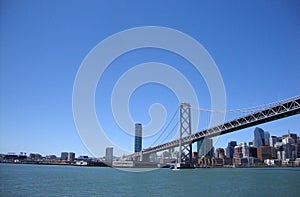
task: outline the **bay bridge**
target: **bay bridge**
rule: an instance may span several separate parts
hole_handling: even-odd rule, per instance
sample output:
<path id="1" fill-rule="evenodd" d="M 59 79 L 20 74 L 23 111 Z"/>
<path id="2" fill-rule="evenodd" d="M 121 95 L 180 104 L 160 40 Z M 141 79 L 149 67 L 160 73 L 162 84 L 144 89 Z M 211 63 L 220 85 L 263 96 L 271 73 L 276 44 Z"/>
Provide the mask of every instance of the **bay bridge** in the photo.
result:
<path id="1" fill-rule="evenodd" d="M 180 103 L 180 121 L 179 119 L 180 127 L 180 134 L 178 139 L 149 148 L 143 149 L 143 151 L 134 153 L 126 156 L 125 158 L 135 160 L 139 160 L 141 161 L 148 160 L 150 154 L 155 153 L 179 146 L 179 164 L 187 167 L 192 166 L 192 144 L 205 138 L 210 138 L 253 126 L 264 123 L 276 120 L 295 115 L 300 113 L 300 95 L 289 99 L 287 99 L 260 106 L 253 108 L 249 114 L 242 116 L 226 122 L 198 132 L 192 133 L 191 124 L 191 105 L 187 103 Z"/>

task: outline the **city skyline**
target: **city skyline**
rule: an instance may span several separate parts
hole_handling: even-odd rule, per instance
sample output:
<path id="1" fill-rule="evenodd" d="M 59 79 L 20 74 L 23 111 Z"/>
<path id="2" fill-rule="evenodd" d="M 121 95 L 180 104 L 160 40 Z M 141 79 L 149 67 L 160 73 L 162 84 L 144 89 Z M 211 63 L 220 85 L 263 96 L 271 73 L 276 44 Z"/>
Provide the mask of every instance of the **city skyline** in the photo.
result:
<path id="1" fill-rule="evenodd" d="M 128 3 L 115 1 L 111 3 L 94 1 L 90 4 L 61 2 L 31 2 L 1 1 L 0 10 L 1 23 L 0 46 L 0 152 L 30 152 L 39 151 L 43 155 L 51 153 L 58 154 L 63 151 L 72 151 L 79 155 L 93 156 L 82 141 L 74 123 L 72 107 L 72 94 L 76 73 L 87 54 L 100 42 L 112 35 L 130 28 L 145 26 L 160 26 L 172 28 L 187 34 L 203 45 L 216 63 L 225 85 L 227 109 L 237 109 L 251 107 L 292 97 L 300 94 L 299 67 L 300 44 L 299 4 L 294 2 L 278 2 L 234 3 L 220 2 L 216 5 L 209 2 L 174 3 L 170 1 L 141 2 L 135 1 Z M 133 136 L 127 133 L 135 130 L 124 131 L 116 124 L 111 111 L 111 94 L 117 80 L 128 70 L 139 64 L 146 62 L 161 62 L 172 66 L 189 79 L 197 94 L 201 108 L 211 109 L 211 103 L 208 87 L 201 75 L 197 74 L 191 64 L 183 58 L 168 51 L 149 48 L 129 52 L 116 59 L 105 72 L 98 84 L 95 96 L 96 113 L 109 139 L 127 151 L 132 152 L 134 143 Z M 146 125 L 150 122 L 149 107 L 154 103 L 162 103 L 167 113 L 165 124 L 169 122 L 180 103 L 172 91 L 163 85 L 151 83 L 137 88 L 133 93 L 128 104 L 133 121 Z M 300 135 L 300 115 L 263 124 L 258 126 L 275 135 L 289 131 Z M 221 136 L 215 144 L 216 147 L 225 147 L 229 141 L 249 141 L 253 136 L 252 127 Z M 193 128 L 193 132 L 200 130 L 209 123 L 204 114 L 200 119 L 200 128 Z M 143 140 L 143 149 L 151 146 L 155 138 L 148 137 Z M 164 140 L 169 141 L 176 136 L 175 132 Z M 100 155 L 105 155 L 105 146 L 100 151 Z M 155 137 L 164 132 L 162 128 Z M 128 123 L 133 129 L 134 124 Z M 120 151 L 116 155 L 123 155 Z M 228 114 L 229 120 L 232 114 Z"/>
<path id="2" fill-rule="evenodd" d="M 211 157 L 214 156 L 217 149 L 223 149 L 225 150 L 225 154 L 226 156 L 231 155 L 233 155 L 234 147 L 246 143 L 249 147 L 251 142 L 252 144 L 251 146 L 258 148 L 256 147 L 259 147 L 254 145 L 255 137 L 255 131 L 258 129 L 262 130 L 262 131 L 270 133 L 270 138 L 267 140 L 270 141 L 272 137 L 278 137 L 285 136 L 290 134 L 294 134 L 298 135 L 298 134 L 289 130 L 285 133 L 281 133 L 280 135 L 276 135 L 271 132 L 265 130 L 259 126 L 254 126 L 247 129 L 253 128 L 252 132 L 253 134 L 252 140 L 247 141 L 243 141 L 233 140 L 226 142 L 222 143 L 227 145 L 226 146 L 220 147 L 221 146 L 216 146 L 217 143 L 213 143 L 213 139 L 211 138 L 206 138 L 203 140 L 196 143 L 195 144 L 197 148 L 193 148 L 193 152 L 197 152 L 199 155 L 203 155 Z M 74 152 L 72 152 L 72 148 L 60 152 L 56 154 L 54 153 L 41 154 L 38 150 L 31 152 L 19 151 L 21 152 L 14 152 L 14 151 L 3 153 L 5 152 L 0 152 L 0 154 L 26 155 L 32 154 L 36 154 L 44 156 L 50 156 L 54 155 L 57 157 L 62 156 L 59 158 L 65 158 L 62 160 L 69 160 L 70 154 L 72 154 L 76 155 L 76 158 L 84 157 L 95 158 L 106 158 L 109 154 L 109 161 L 111 161 L 113 156 L 114 157 L 121 157 L 125 155 L 117 155 L 113 154 L 113 147 L 105 147 L 105 151 L 104 154 L 99 157 L 93 157 L 95 156 L 81 154 Z M 228 146 L 232 146 L 231 154 L 228 150 L 227 150 Z M 163 155 L 163 152 L 169 151 L 167 150 L 159 152 L 158 151 L 159 155 Z M 133 144 L 133 151 L 135 148 L 135 144 Z M 267 146 L 274 146 L 274 144 L 270 144 Z M 203 150 L 200 150 L 200 146 L 201 148 Z M 75 156 L 72 157 L 75 158 Z M 177 148 L 179 147 L 174 147 Z"/>

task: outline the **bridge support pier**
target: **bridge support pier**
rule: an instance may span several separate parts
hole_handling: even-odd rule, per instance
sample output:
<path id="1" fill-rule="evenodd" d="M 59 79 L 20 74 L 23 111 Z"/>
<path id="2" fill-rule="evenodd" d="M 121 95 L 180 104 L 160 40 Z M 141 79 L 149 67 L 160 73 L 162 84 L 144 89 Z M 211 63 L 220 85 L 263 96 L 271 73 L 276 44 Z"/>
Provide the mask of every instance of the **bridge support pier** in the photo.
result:
<path id="1" fill-rule="evenodd" d="M 192 144 L 187 144 L 183 143 L 183 138 L 191 135 L 191 105 L 187 103 L 181 103 L 180 108 L 180 132 L 179 151 L 179 163 L 180 167 L 193 167 L 192 150 Z"/>

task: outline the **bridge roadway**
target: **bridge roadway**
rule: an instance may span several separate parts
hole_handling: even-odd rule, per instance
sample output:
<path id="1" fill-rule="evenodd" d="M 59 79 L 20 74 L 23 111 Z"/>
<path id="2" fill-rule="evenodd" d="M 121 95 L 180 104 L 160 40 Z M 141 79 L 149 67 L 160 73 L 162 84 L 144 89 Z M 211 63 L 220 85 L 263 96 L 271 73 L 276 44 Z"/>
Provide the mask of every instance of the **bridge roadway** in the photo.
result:
<path id="1" fill-rule="evenodd" d="M 244 116 L 238 118 L 225 123 L 190 135 L 182 138 L 181 144 L 190 144 L 194 142 L 198 141 L 207 137 L 213 137 L 236 131 L 242 129 L 264 123 L 295 115 L 300 113 L 300 96 L 298 96 L 288 100 L 277 103 L 267 108 L 260 110 L 254 112 L 248 115 Z M 177 139 L 172 141 L 159 145 L 142 150 L 142 155 L 146 155 L 158 152 L 175 147 L 179 147 L 180 139 Z M 137 152 L 127 156 L 127 158 L 132 158 L 141 156 L 141 152 Z"/>

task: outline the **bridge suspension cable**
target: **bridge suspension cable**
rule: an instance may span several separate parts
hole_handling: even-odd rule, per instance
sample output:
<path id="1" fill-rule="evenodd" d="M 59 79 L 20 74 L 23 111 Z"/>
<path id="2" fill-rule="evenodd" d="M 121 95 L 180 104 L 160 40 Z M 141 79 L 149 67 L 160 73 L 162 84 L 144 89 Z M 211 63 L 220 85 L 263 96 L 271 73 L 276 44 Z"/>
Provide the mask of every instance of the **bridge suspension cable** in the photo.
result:
<path id="1" fill-rule="evenodd" d="M 264 109 L 269 108 L 276 105 L 283 103 L 287 101 L 292 100 L 299 97 L 300 96 L 294 96 L 296 97 L 287 98 L 289 99 L 284 99 L 277 101 L 265 104 L 263 104 L 255 106 L 244 108 L 237 109 L 219 110 L 218 109 L 216 110 L 204 108 L 191 107 L 191 109 L 201 111 L 208 112 L 225 113 L 236 113 L 240 112 L 245 113 L 250 113 L 256 111 L 260 109 Z"/>
<path id="2" fill-rule="evenodd" d="M 172 117 L 166 126 L 160 134 L 156 139 L 150 146 L 152 146 L 156 144 L 160 139 L 161 141 L 159 142 L 161 143 L 167 139 L 172 133 L 173 130 L 178 126 L 179 122 L 178 120 L 177 122 L 173 128 L 169 130 L 169 132 L 166 137 L 165 136 L 163 140 L 161 140 L 162 138 L 162 136 L 166 133 L 167 129 L 168 129 L 175 118 L 179 110 L 179 106 L 176 111 L 174 113 Z"/>
<path id="3" fill-rule="evenodd" d="M 166 137 L 163 138 L 160 142 L 160 143 L 164 143 L 165 140 L 167 140 L 176 128 L 177 126 L 178 128 L 179 122 L 178 120 L 177 123 L 172 127 L 174 128 L 170 129 Z M 151 146 L 155 145 L 154 144 L 153 142 Z M 157 141 L 159 139 L 158 137 Z"/>

